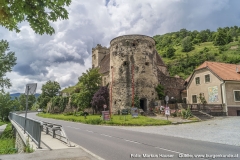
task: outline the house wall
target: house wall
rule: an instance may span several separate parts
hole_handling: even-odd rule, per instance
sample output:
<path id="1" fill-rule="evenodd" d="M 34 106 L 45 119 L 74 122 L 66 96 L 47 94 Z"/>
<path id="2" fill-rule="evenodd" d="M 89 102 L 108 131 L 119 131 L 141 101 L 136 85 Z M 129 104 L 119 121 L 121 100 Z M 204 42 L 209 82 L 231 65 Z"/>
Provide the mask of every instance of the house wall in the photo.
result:
<path id="1" fill-rule="evenodd" d="M 228 114 L 230 116 L 237 116 L 237 111 L 240 110 L 240 102 L 236 102 L 234 98 L 234 90 L 240 90 L 240 82 L 235 82 L 228 81 L 225 83 L 226 93 L 227 97 L 226 95 L 227 104 Z"/>
<path id="2" fill-rule="evenodd" d="M 210 70 L 206 69 L 200 69 L 202 70 L 195 71 L 195 72 L 188 86 L 187 97 L 187 103 L 193 104 L 192 103 L 192 95 L 197 95 L 198 98 L 199 96 L 200 95 L 198 94 L 203 93 L 206 100 L 208 104 L 222 104 L 222 94 L 221 85 L 222 81 L 211 72 Z M 205 82 L 205 75 L 208 75 L 206 74 L 210 74 L 210 82 L 206 83 Z M 200 84 L 197 85 L 195 79 L 196 77 L 200 77 Z M 200 101 L 197 97 L 197 103 L 200 103 Z M 214 92 L 215 91 L 217 92 Z M 217 98 L 214 98 L 215 97 Z"/>

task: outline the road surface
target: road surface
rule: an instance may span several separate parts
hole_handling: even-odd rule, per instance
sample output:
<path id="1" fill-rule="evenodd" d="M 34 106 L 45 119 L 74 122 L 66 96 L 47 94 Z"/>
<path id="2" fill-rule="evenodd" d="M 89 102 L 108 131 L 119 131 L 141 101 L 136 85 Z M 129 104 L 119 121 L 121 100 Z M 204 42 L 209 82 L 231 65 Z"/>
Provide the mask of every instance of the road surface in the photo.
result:
<path id="1" fill-rule="evenodd" d="M 200 141 L 161 135 L 156 134 L 144 133 L 120 129 L 114 127 L 108 126 L 89 125 L 85 124 L 52 119 L 42 118 L 35 115 L 37 113 L 28 113 L 28 117 L 53 123 L 59 124 L 63 126 L 70 140 L 71 141 L 83 147 L 106 160 L 117 160 L 140 159 L 145 159 L 147 158 L 154 159 L 210 159 L 214 156 L 239 156 L 236 158 L 229 158 L 232 159 L 240 159 L 240 147 L 209 142 Z M 223 160 L 228 158 L 213 158 Z M 201 130 L 199 127 L 199 133 Z M 204 133 L 201 134 L 204 136 Z"/>

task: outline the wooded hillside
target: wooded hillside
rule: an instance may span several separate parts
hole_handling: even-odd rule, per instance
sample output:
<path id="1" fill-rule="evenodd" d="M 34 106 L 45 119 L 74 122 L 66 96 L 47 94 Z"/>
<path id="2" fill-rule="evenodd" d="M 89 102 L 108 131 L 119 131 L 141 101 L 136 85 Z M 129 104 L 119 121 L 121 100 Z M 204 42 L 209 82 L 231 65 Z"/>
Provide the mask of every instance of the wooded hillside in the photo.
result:
<path id="1" fill-rule="evenodd" d="M 228 63 L 232 63 L 236 64 L 240 62 L 240 38 L 239 40 L 240 32 L 240 27 L 235 26 L 233 27 L 218 28 L 216 32 L 212 31 L 208 29 L 201 31 L 190 31 L 183 29 L 177 32 L 168 33 L 163 35 L 157 35 L 153 37 L 156 42 L 156 46 L 158 53 L 162 56 L 163 60 L 168 67 L 169 71 L 172 76 L 178 75 L 185 79 L 193 72 L 193 70 L 205 61 L 215 61 Z"/>

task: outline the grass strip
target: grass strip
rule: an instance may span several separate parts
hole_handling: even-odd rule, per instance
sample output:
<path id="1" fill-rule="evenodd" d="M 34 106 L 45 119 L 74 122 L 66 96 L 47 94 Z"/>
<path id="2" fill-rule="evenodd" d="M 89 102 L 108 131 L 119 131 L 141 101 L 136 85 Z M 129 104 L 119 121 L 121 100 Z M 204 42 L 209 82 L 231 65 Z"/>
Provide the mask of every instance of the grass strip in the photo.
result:
<path id="1" fill-rule="evenodd" d="M 14 134 L 12 130 L 11 123 L 8 123 L 8 124 L 4 131 L 0 136 L 0 155 L 3 154 L 12 154 L 16 153 L 17 150 L 15 148 L 15 141 Z"/>
<path id="2" fill-rule="evenodd" d="M 113 115 L 110 121 L 103 121 L 101 116 L 99 115 L 89 115 L 85 120 L 84 116 L 65 115 L 61 114 L 55 114 L 43 113 L 39 113 L 38 116 L 45 118 L 50 118 L 68 121 L 81 122 L 81 123 L 97 125 L 108 125 L 127 126 L 150 126 L 163 125 L 167 125 L 171 124 L 171 121 L 165 120 L 160 120 L 147 117 L 143 116 L 133 117 L 130 115 Z"/>

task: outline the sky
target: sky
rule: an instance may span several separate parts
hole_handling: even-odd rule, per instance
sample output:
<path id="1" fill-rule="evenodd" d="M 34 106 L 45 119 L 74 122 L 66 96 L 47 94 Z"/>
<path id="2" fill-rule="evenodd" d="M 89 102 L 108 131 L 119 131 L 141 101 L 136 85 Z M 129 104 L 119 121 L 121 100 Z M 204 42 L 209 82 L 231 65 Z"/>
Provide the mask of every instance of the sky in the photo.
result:
<path id="1" fill-rule="evenodd" d="M 27 22 L 24 22 L 19 25 L 21 32 L 19 33 L 12 32 L 0 26 L 0 39 L 8 40 L 10 47 L 10 51 L 14 51 L 17 58 L 17 63 L 13 68 L 12 72 L 6 74 L 7 77 L 11 79 L 12 87 L 5 90 L 11 93 L 24 92 L 27 83 L 38 83 L 37 92 L 41 94 L 41 86 L 49 80 L 59 82 L 62 89 L 76 84 L 81 74 L 91 67 L 91 59 L 92 49 L 98 44 L 109 47 L 111 39 L 121 35 L 132 34 L 139 34 L 151 36 L 164 34 L 170 32 L 178 31 L 183 28 L 191 31 L 196 30 L 200 31 L 207 29 L 215 31 L 220 27 L 240 26 L 240 12 L 239 8 L 240 4 L 240 0 L 136 0 L 89 0 L 85 1 L 73 0 L 71 4 L 67 9 L 69 13 L 69 20 L 60 20 L 51 24 L 55 30 L 55 34 L 51 35 L 36 35 Z"/>

